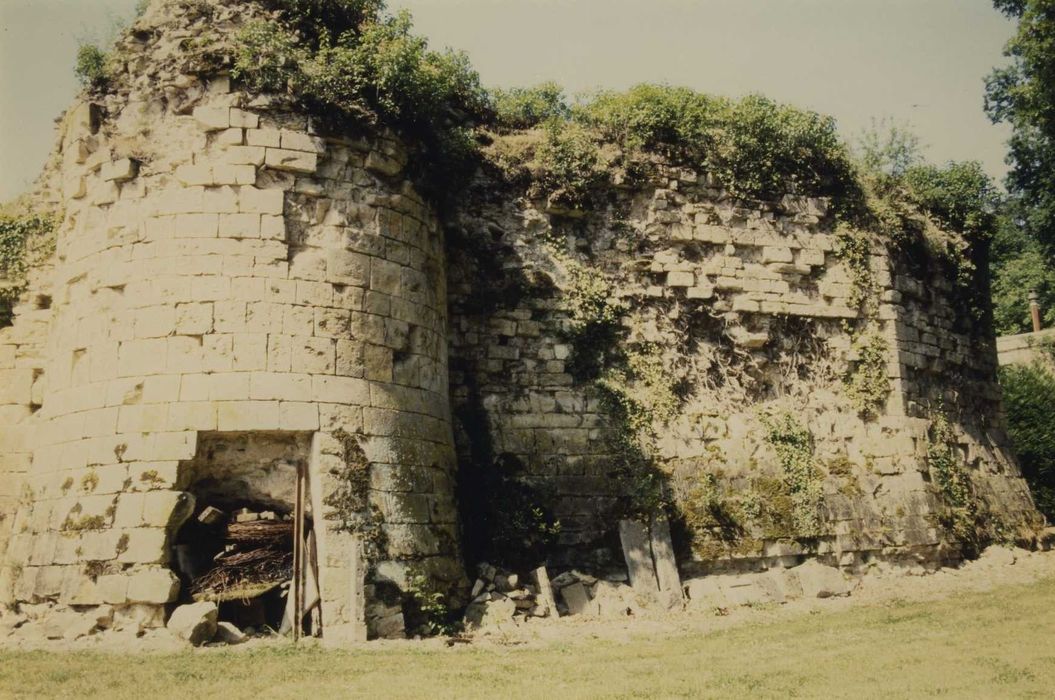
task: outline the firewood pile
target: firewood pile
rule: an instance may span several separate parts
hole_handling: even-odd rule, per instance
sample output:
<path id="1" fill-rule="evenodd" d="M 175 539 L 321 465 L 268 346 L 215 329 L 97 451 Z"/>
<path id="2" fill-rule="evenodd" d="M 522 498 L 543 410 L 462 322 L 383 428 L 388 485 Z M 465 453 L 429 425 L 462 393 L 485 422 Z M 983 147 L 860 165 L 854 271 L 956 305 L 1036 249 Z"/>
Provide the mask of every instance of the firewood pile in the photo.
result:
<path id="1" fill-rule="evenodd" d="M 224 549 L 214 559 L 214 566 L 191 583 L 191 594 L 196 601 L 248 600 L 290 580 L 293 576 L 293 525 L 292 521 L 273 519 L 229 523 L 225 528 Z"/>

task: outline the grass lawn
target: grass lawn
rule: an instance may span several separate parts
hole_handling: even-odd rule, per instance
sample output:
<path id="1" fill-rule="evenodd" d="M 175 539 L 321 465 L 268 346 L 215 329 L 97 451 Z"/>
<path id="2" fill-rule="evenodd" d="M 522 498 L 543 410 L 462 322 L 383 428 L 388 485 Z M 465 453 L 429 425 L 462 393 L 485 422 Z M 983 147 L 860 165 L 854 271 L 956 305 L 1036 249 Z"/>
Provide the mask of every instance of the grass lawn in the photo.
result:
<path id="1" fill-rule="evenodd" d="M 460 646 L 452 649 L 407 645 L 385 645 L 348 652 L 290 647 L 264 647 L 239 651 L 213 650 L 162 655 L 119 655 L 99 653 L 0 652 L 0 697 L 148 699 L 176 697 L 191 700 L 229 700 L 235 698 L 433 698 L 700 697 L 911 697 L 934 696 L 988 698 L 1055 697 L 1055 579 L 921 603 L 897 603 L 801 615 L 779 621 L 744 624 L 720 631 L 614 642 L 583 638 L 536 647 Z"/>

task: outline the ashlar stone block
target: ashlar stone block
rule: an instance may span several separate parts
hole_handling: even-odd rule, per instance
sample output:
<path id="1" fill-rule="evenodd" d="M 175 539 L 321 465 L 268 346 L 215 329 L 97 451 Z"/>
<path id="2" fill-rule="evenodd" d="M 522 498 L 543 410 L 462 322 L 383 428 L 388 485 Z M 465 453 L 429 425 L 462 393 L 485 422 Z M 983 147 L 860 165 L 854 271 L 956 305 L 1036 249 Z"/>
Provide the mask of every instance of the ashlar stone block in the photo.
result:
<path id="1" fill-rule="evenodd" d="M 178 595 L 180 583 L 178 578 L 171 570 L 157 567 L 151 567 L 136 571 L 128 576 L 127 602 L 138 603 L 162 604 L 175 601 Z"/>
<path id="2" fill-rule="evenodd" d="M 281 149 L 267 148 L 265 160 L 265 165 L 273 169 L 289 172 L 305 174 L 314 173 L 317 168 L 318 162 L 317 154 L 300 151 Z"/>

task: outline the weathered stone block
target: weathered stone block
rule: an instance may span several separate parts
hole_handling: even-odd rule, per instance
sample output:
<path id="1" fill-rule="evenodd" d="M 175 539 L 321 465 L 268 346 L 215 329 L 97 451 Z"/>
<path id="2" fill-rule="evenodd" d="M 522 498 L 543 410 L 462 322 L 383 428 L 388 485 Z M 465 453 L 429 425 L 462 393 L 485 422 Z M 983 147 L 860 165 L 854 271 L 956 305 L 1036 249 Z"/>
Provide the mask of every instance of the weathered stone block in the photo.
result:
<path id="1" fill-rule="evenodd" d="M 200 602 L 180 606 L 175 609 L 166 625 L 167 629 L 176 636 L 188 642 L 194 646 L 199 646 L 211 640 L 216 633 L 218 609 L 214 602 Z"/>
<path id="2" fill-rule="evenodd" d="M 307 174 L 314 173 L 318 165 L 318 154 L 282 149 L 267 148 L 266 152 L 265 165 L 276 170 Z"/>
<path id="3" fill-rule="evenodd" d="M 165 530 L 160 528 L 135 528 L 121 533 L 116 546 L 118 553 L 117 560 L 123 563 L 152 564 L 166 563 L 169 559 L 168 542 L 168 536 Z"/>
<path id="4" fill-rule="evenodd" d="M 283 214 L 284 198 L 284 192 L 280 190 L 262 190 L 251 187 L 242 187 L 239 192 L 239 205 L 243 212 L 248 212 L 272 215 L 279 215 Z"/>
<path id="5" fill-rule="evenodd" d="M 223 129 L 227 129 L 231 127 L 230 108 L 226 106 L 212 106 L 204 105 L 195 108 L 192 113 L 194 118 L 205 130 L 210 131 Z"/>
<path id="6" fill-rule="evenodd" d="M 132 571 L 127 577 L 127 601 L 133 603 L 162 604 L 172 602 L 177 599 L 179 591 L 179 580 L 171 570 L 162 568 L 150 567 Z"/>
<path id="7" fill-rule="evenodd" d="M 135 178 L 138 170 L 138 165 L 135 161 L 128 158 L 124 158 L 119 160 L 104 164 L 100 174 L 103 180 L 117 182 L 125 182 Z"/>

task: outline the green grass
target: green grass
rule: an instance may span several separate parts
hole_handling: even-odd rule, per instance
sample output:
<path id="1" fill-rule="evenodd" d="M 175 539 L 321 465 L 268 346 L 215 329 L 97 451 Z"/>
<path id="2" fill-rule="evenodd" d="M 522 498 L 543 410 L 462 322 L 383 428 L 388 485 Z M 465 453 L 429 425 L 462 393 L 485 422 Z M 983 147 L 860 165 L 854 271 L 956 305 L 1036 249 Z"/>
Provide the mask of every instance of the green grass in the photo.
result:
<path id="1" fill-rule="evenodd" d="M 301 697 L 305 698 L 412 697 L 446 698 L 581 697 L 627 698 L 656 697 L 796 697 L 913 698 L 935 696 L 984 698 L 1051 697 L 1055 674 L 1055 579 L 917 604 L 902 602 L 793 616 L 706 633 L 682 633 L 654 638 L 628 637 L 622 643 L 586 637 L 532 648 L 491 646 L 441 648 L 431 645 L 377 645 L 347 652 L 285 647 L 126 656 L 97 653 L 0 652 L 0 697 L 223 698 Z M 575 634 L 577 625 L 568 625 L 568 634 Z"/>

